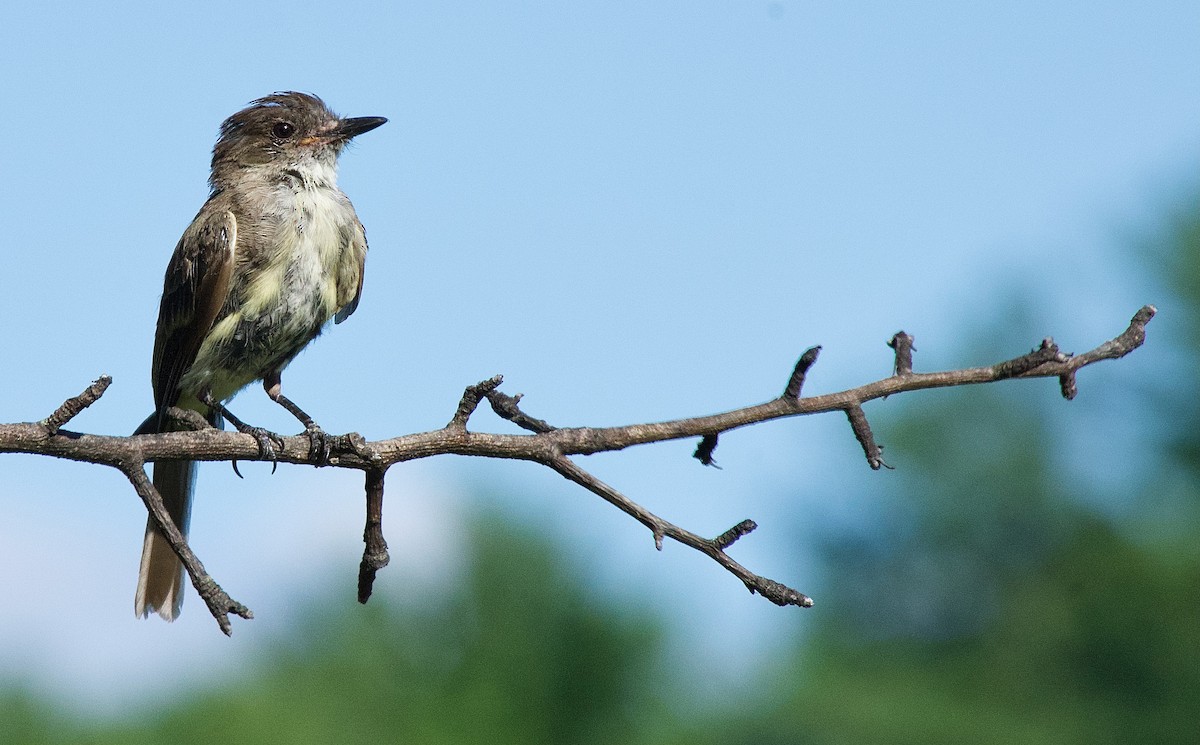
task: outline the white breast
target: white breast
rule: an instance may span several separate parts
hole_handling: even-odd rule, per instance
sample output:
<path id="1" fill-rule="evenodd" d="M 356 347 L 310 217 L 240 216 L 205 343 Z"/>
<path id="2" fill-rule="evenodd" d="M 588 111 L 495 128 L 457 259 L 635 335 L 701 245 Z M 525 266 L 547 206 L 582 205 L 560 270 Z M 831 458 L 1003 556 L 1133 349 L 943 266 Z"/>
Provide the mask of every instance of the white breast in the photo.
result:
<path id="1" fill-rule="evenodd" d="M 349 250 L 357 220 L 344 197 L 334 186 L 301 187 L 279 191 L 266 213 L 272 217 L 259 223 L 257 240 L 272 252 L 269 260 L 259 263 L 253 281 L 231 288 L 238 301 L 234 310 L 214 326 L 183 382 L 198 391 L 210 386 L 217 398 L 225 399 L 269 369 L 280 369 L 319 333 L 337 310 L 337 276 L 343 253 Z M 239 243 L 248 237 L 240 231 Z"/>
<path id="2" fill-rule="evenodd" d="M 275 255 L 247 290 L 240 314 L 247 319 L 262 315 L 269 315 L 288 323 L 288 316 L 299 313 L 303 318 L 294 319 L 304 325 L 311 324 L 313 313 L 319 314 L 321 323 L 328 320 L 336 310 L 336 274 L 342 253 L 347 250 L 350 233 L 343 197 L 333 188 L 302 188 L 289 195 L 279 211 L 281 219 L 271 227 L 273 234 L 266 243 L 273 246 Z"/>

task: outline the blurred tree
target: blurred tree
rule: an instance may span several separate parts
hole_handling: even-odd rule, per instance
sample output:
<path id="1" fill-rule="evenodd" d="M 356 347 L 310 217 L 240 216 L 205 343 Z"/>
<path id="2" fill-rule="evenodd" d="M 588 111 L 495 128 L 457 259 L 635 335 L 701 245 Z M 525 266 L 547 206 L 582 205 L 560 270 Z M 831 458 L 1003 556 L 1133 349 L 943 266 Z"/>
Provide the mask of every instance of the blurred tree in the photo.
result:
<path id="1" fill-rule="evenodd" d="M 54 716 L 53 710 L 49 704 L 35 699 L 15 682 L 10 681 L 4 689 L 0 689 L 0 743 L 33 743 L 54 742 L 53 735 L 65 725 Z"/>
<path id="2" fill-rule="evenodd" d="M 378 594 L 367 607 L 330 604 L 335 613 L 314 609 L 311 622 L 284 645 L 246 663 L 259 671 L 248 680 L 186 698 L 159 715 L 133 722 L 81 727 L 50 721 L 45 709 L 12 693 L 0 700 L 0 743 L 80 742 L 129 745 L 137 743 L 423 743 L 600 743 L 661 742 L 667 727 L 660 630 L 656 623 L 588 596 L 583 582 L 548 542 L 499 523 L 487 521 L 476 529 L 475 554 L 462 583 L 424 605 L 395 606 Z"/>
<path id="3" fill-rule="evenodd" d="M 1200 208 L 1191 199 L 1189 204 L 1169 221 L 1164 235 L 1146 243 L 1139 252 L 1141 261 L 1155 267 L 1172 300 L 1167 327 L 1174 357 L 1169 360 L 1179 372 L 1179 378 L 1167 378 L 1168 384 L 1153 380 L 1144 385 L 1152 391 L 1149 405 L 1162 426 L 1156 428 L 1156 446 L 1165 446 L 1167 457 L 1159 464 L 1164 473 L 1156 474 L 1155 481 L 1162 496 L 1173 502 L 1169 508 L 1190 513 L 1189 522 L 1200 521 L 1200 438 L 1195 429 L 1200 420 L 1200 400 L 1192 392 L 1196 384 L 1195 370 L 1200 369 Z M 1195 549 L 1200 551 L 1200 544 L 1192 543 Z"/>
<path id="4" fill-rule="evenodd" d="M 830 591 L 823 593 L 817 627 L 792 660 L 790 677 L 777 683 L 791 693 L 771 712 L 736 718 L 720 727 L 714 742 L 775 743 L 1049 743 L 1198 742 L 1200 702 L 1200 533 L 1200 435 L 1196 397 L 1184 394 L 1191 374 L 1158 368 L 1172 389 L 1151 395 L 1144 424 L 1131 420 L 1121 426 L 1152 430 L 1151 440 L 1138 444 L 1146 450 L 1118 463 L 1092 462 L 1092 479 L 1072 470 L 1048 415 L 1054 393 L 1014 385 L 948 392 L 935 398 L 903 401 L 902 423 L 881 437 L 902 468 L 898 491 L 880 494 L 878 521 L 826 539 Z M 1174 333 L 1155 336 L 1155 345 L 1173 344 L 1177 371 L 1200 369 L 1200 213 L 1194 213 L 1176 223 L 1159 262 L 1172 297 L 1164 304 Z M 1117 518 L 1096 513 L 1097 504 L 1132 504 Z M 1081 494 L 1081 483 L 1113 492 L 1105 495 Z M 1137 399 L 1139 382 L 1126 395 Z M 1086 396 L 1071 406 L 1089 406 Z"/>

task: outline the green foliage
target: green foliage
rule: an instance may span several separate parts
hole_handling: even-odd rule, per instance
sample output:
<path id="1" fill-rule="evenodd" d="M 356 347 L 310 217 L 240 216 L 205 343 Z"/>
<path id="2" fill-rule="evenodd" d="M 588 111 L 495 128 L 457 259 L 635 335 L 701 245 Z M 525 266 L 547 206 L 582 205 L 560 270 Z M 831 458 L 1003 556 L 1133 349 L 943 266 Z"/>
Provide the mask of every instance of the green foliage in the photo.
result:
<path id="1" fill-rule="evenodd" d="M 845 627 L 828 624 L 803 658 L 810 663 L 796 678 L 791 698 L 769 716 L 732 724 L 730 741 L 758 742 L 871 743 L 1124 743 L 1132 738 L 1154 743 L 1195 742 L 1194 712 L 1200 709 L 1200 619 L 1188 589 L 1200 586 L 1200 565 L 1177 563 L 1132 544 L 1099 519 L 1084 517 L 1076 524 L 1072 538 L 1054 549 L 1037 568 L 1003 583 L 1004 610 L 979 633 L 948 638 L 914 634 L 883 639 L 847 632 Z"/>
<path id="2" fill-rule="evenodd" d="M 0 742 L 25 743 L 34 743 L 53 742 L 55 733 L 60 730 L 61 724 L 56 719 L 49 704 L 36 700 L 19 688 L 13 687 L 6 691 L 0 689 Z"/>
<path id="3" fill-rule="evenodd" d="M 1200 210 L 1191 204 L 1176 216 L 1168 225 L 1169 232 L 1143 250 L 1138 258 L 1155 264 L 1160 279 L 1170 293 L 1164 306 L 1165 324 L 1170 330 L 1174 358 L 1162 372 L 1167 382 L 1149 381 L 1155 414 L 1164 418 L 1163 442 L 1170 457 L 1164 465 L 1169 470 L 1179 474 L 1183 481 L 1182 507 L 1192 510 L 1194 520 L 1200 504 L 1200 439 L 1195 432 L 1196 423 L 1200 421 L 1200 401 L 1192 391 L 1196 384 L 1196 372 L 1200 365 Z"/>
<path id="4" fill-rule="evenodd" d="M 660 692 L 656 667 L 661 660 L 659 631 L 653 622 L 611 609 L 587 596 L 580 580 L 545 541 L 517 533 L 513 527 L 490 524 L 476 530 L 474 559 L 462 585 L 448 588 L 443 602 L 397 607 L 376 596 L 367 607 L 339 605 L 335 613 L 314 609 L 312 622 L 284 647 L 247 662 L 259 670 L 251 679 L 186 699 L 148 720 L 72 733 L 60 741 L 131 745 L 137 743 L 422 743 L 626 743 L 630 732 L 653 734 Z M 10 732 L 5 742 L 54 742 L 37 725 L 39 712 L 32 712 L 27 725 Z M 21 700 L 15 701 L 0 711 L 21 711 Z"/>

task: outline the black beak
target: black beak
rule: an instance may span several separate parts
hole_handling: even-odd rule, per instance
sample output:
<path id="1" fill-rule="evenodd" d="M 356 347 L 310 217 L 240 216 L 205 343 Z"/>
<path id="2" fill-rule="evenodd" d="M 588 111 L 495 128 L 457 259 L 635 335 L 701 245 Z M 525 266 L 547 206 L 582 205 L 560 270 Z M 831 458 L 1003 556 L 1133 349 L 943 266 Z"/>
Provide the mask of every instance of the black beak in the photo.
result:
<path id="1" fill-rule="evenodd" d="M 364 133 L 372 130 L 382 125 L 388 121 L 385 117 L 358 117 L 354 118 L 341 119 L 336 131 L 338 135 L 347 140 Z"/>

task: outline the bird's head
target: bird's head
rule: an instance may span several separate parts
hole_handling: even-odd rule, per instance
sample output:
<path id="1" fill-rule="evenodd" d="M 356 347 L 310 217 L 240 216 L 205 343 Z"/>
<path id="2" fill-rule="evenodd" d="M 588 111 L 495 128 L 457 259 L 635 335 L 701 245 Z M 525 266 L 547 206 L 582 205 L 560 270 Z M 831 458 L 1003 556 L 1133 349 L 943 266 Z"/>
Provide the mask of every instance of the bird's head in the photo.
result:
<path id="1" fill-rule="evenodd" d="M 305 93 L 280 92 L 255 100 L 247 107 L 229 117 L 221 126 L 219 138 L 213 150 L 211 184 L 215 188 L 250 169 L 288 173 L 304 178 L 335 177 L 337 157 L 351 138 L 378 127 L 388 120 L 381 117 L 342 118 L 330 110 L 319 97 Z"/>

